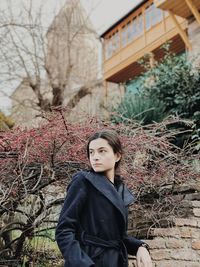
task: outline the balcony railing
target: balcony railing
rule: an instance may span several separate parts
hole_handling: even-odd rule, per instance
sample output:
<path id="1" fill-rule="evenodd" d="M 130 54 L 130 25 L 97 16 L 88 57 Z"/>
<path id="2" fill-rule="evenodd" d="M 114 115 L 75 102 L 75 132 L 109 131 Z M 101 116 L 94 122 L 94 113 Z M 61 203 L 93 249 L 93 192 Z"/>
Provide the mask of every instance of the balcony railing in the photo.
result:
<path id="1" fill-rule="evenodd" d="M 153 0 L 149 0 L 122 20 L 103 36 L 104 40 L 104 62 L 103 66 L 104 70 L 104 79 L 108 81 L 117 82 L 122 82 L 132 78 L 140 74 L 141 70 L 136 63 L 145 53 L 149 53 L 154 51 L 168 40 L 172 40 L 174 44 L 173 52 L 177 53 L 181 52 L 185 49 L 185 45 L 181 38 L 177 38 L 179 33 L 167 11 L 162 10 L 155 7 Z M 178 17 L 178 21 L 183 29 L 184 31 L 187 27 L 187 22 L 185 19 Z"/>
<path id="2" fill-rule="evenodd" d="M 156 6 L 151 1 L 147 4 L 146 4 L 145 8 L 140 9 L 140 13 L 138 14 L 138 10 L 135 15 L 130 16 L 129 20 L 120 27 L 116 27 L 118 28 L 113 32 L 107 36 L 105 38 L 105 43 L 104 50 L 105 60 L 108 59 L 118 52 L 121 48 L 125 47 L 138 38 L 157 24 L 161 22 L 164 18 L 164 16 L 167 16 L 167 12 L 165 12 L 160 9 L 156 8 Z"/>

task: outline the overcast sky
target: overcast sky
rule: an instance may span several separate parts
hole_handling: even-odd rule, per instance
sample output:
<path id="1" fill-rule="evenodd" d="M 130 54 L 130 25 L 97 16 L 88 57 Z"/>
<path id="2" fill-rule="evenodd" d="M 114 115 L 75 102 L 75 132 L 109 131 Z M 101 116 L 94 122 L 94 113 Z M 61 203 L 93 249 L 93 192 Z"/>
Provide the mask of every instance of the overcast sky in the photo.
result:
<path id="1" fill-rule="evenodd" d="M 125 14 L 130 11 L 133 7 L 137 5 L 142 0 L 81 0 L 82 3 L 86 10 L 91 12 L 91 13 L 90 18 L 92 22 L 96 29 L 100 34 L 110 26 L 113 24 Z M 93 8 L 92 11 L 91 11 L 91 7 Z"/>
<path id="2" fill-rule="evenodd" d="M 98 34 L 102 33 L 130 10 L 142 0 L 80 0 L 87 13 L 88 13 L 91 21 Z M 33 0 L 32 3 L 36 8 L 42 4 L 44 4 L 45 8 L 45 14 L 44 18 L 46 21 L 46 25 L 50 24 L 54 15 L 56 11 L 54 10 L 59 10 L 61 6 L 65 3 L 66 0 Z M 16 13 L 19 17 L 20 9 L 20 5 L 23 1 L 27 0 L 0 0 L 0 9 L 5 10 L 8 3 L 11 3 L 12 8 L 14 13 Z M 11 102 L 9 100 L 5 95 L 0 92 L 0 109 L 8 114 L 9 112 Z M 7 87 L 6 92 L 8 93 L 14 90 L 12 88 L 10 91 Z"/>

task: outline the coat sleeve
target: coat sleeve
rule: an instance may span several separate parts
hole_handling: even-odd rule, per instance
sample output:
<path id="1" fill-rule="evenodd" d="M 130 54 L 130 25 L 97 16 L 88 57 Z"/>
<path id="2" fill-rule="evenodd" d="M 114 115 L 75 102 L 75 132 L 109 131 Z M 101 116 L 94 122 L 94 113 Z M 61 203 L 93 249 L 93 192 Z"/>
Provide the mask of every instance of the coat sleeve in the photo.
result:
<path id="1" fill-rule="evenodd" d="M 63 207 L 61 211 L 60 215 L 56 229 L 56 240 L 60 250 L 65 260 L 66 266 L 71 267 L 89 267 L 94 266 L 94 263 L 90 257 L 81 249 L 79 241 L 75 237 L 76 232 L 78 228 L 79 218 L 81 211 L 86 200 L 87 192 L 87 186 L 84 177 L 79 173 L 74 176 L 69 186 L 68 185 L 67 195 L 65 199 Z"/>
<path id="2" fill-rule="evenodd" d="M 135 256 L 136 256 L 138 249 L 144 242 L 133 237 L 127 236 L 125 236 L 123 241 L 127 250 L 128 254 Z"/>
<path id="3" fill-rule="evenodd" d="M 124 238 L 124 240 L 123 241 L 127 250 L 128 254 L 135 256 L 136 256 L 138 249 L 144 242 L 140 240 L 135 238 L 135 237 L 128 236 L 126 232 Z M 127 220 L 126 220 L 127 222 L 126 229 L 127 231 L 128 225 L 128 205 L 126 208 L 126 216 Z"/>

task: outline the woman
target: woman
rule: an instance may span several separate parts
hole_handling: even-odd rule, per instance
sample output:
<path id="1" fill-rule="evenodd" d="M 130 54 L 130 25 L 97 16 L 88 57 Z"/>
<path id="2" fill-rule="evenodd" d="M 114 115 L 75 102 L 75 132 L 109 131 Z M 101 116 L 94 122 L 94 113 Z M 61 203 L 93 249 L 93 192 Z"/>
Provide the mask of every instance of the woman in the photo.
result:
<path id="1" fill-rule="evenodd" d="M 80 171 L 74 175 L 68 189 L 67 195 L 60 216 L 56 231 L 56 241 L 65 260 L 65 267 L 128 267 L 128 258 L 127 254 L 136 255 L 138 267 L 152 267 L 151 259 L 148 250 L 148 245 L 141 241 L 133 237 L 128 237 L 126 233 L 127 227 L 128 206 L 135 200 L 133 196 L 116 173 L 118 167 L 122 156 L 122 147 L 119 139 L 116 133 L 112 131 L 106 130 L 94 134 L 89 139 L 87 146 L 87 153 L 92 170 L 90 171 Z"/>

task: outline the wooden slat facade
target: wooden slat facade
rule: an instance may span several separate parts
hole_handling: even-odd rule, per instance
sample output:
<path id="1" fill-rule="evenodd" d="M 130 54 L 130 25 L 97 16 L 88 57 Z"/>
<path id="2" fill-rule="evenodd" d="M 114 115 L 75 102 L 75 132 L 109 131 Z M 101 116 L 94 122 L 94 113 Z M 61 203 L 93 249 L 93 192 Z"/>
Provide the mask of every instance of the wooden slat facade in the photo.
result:
<path id="1" fill-rule="evenodd" d="M 179 53 L 185 50 L 185 44 L 178 34 L 178 31 L 169 15 L 164 11 L 155 9 L 155 5 L 153 4 L 153 0 L 147 0 L 137 9 L 123 19 L 117 24 L 103 35 L 102 36 L 104 40 L 104 79 L 111 82 L 120 83 L 128 81 L 141 74 L 143 70 L 141 66 L 136 62 L 140 59 L 147 53 L 153 52 L 157 60 L 162 55 L 162 51 L 159 47 L 167 41 L 171 40 L 172 42 L 171 48 L 175 53 Z M 133 26 L 138 21 L 138 32 L 134 33 L 124 34 L 126 29 L 128 31 L 131 25 Z M 187 22 L 184 18 L 177 17 L 178 21 L 183 29 L 183 30 L 187 30 Z M 109 47 L 108 44 L 111 44 L 110 47 L 115 49 L 107 51 Z M 156 18 L 156 14 L 159 16 Z"/>

